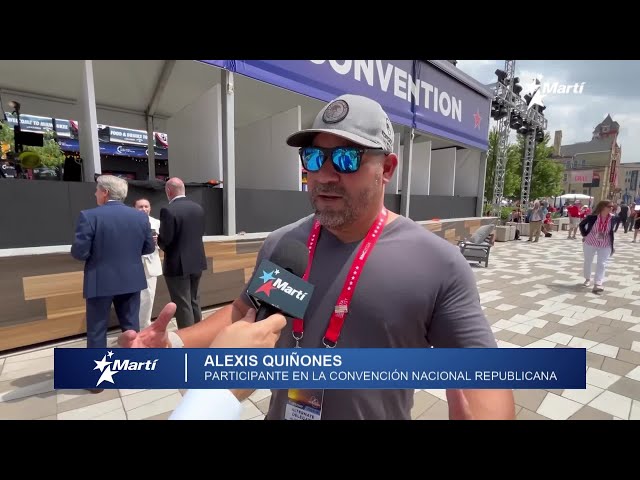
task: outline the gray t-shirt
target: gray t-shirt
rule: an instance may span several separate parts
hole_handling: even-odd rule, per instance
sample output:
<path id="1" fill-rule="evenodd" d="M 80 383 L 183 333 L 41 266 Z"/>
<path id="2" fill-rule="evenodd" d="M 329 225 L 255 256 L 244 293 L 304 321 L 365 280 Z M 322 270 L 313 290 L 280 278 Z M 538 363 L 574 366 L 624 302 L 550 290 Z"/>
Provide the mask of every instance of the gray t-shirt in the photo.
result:
<path id="1" fill-rule="evenodd" d="M 456 246 L 437 236 L 411 220 L 401 216 L 386 225 L 362 272 L 337 344 L 337 348 L 470 348 L 496 347 L 495 338 L 481 308 L 475 278 L 471 268 Z M 300 348 L 323 348 L 322 339 L 347 274 L 361 242 L 344 244 L 323 227 L 308 281 L 315 287 L 304 318 L 304 336 Z M 322 419 L 410 419 L 414 390 L 328 390 L 323 393 Z M 264 259 L 268 259 L 279 241 L 284 237 L 295 239 L 306 244 L 313 222 L 313 214 L 271 233 L 265 240 L 257 258 L 257 266 Z M 267 419 L 283 419 L 288 395 L 286 390 L 273 390 Z M 283 330 L 276 347 L 295 348 L 291 320 Z M 244 301 L 251 306 L 250 300 L 244 296 Z"/>

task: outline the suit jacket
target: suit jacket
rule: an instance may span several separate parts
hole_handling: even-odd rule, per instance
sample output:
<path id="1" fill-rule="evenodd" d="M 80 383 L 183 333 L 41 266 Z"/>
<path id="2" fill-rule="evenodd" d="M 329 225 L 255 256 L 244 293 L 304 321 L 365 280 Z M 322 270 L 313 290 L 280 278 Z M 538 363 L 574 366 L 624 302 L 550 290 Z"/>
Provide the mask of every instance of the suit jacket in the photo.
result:
<path id="1" fill-rule="evenodd" d="M 159 253 L 159 248 L 156 247 L 155 251 L 148 255 L 143 255 L 142 259 L 146 277 L 148 278 L 160 276 L 162 275 L 162 265 Z M 156 231 L 158 234 L 160 230 L 160 221 L 153 217 L 149 216 L 149 220 L 151 229 Z"/>
<path id="2" fill-rule="evenodd" d="M 144 290 L 147 286 L 147 282 L 141 256 L 155 252 L 155 248 L 147 215 L 118 201 L 109 201 L 105 205 L 82 211 L 77 220 L 75 235 L 70 254 L 77 260 L 85 261 L 83 293 L 84 298 L 119 295 Z"/>
<path id="3" fill-rule="evenodd" d="M 162 208 L 160 214 L 160 233 L 158 239 L 158 245 L 165 253 L 163 267 L 164 276 L 180 276 L 200 273 L 208 268 L 202 239 L 205 229 L 205 216 L 204 209 L 198 204 L 184 197 L 176 199 L 167 206 Z"/>

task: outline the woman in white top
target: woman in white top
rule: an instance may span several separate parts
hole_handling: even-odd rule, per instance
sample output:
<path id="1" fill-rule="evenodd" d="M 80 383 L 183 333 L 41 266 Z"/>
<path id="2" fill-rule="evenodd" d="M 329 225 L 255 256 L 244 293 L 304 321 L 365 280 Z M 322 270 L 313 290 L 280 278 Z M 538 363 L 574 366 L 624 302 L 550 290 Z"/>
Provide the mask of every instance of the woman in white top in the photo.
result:
<path id="1" fill-rule="evenodd" d="M 151 208 L 149 200 L 145 198 L 140 198 L 133 203 L 135 208 L 148 214 L 154 240 L 156 243 L 156 250 L 151 254 L 142 256 L 142 261 L 144 266 L 147 283 L 147 288 L 141 291 L 140 298 L 140 311 L 139 315 L 140 331 L 150 325 L 157 282 L 157 277 L 162 275 L 162 266 L 157 243 L 157 239 L 160 227 L 160 220 L 150 216 Z"/>
<path id="2" fill-rule="evenodd" d="M 579 225 L 580 232 L 583 238 L 584 264 L 584 286 L 589 286 L 591 281 L 591 270 L 594 257 L 597 257 L 597 263 L 594 281 L 593 293 L 599 293 L 603 291 L 603 285 L 605 272 L 608 261 L 615 251 L 614 246 L 614 231 L 620 219 L 611 213 L 615 208 L 615 204 L 608 200 L 603 200 L 598 203 L 593 213 L 585 217 Z"/>

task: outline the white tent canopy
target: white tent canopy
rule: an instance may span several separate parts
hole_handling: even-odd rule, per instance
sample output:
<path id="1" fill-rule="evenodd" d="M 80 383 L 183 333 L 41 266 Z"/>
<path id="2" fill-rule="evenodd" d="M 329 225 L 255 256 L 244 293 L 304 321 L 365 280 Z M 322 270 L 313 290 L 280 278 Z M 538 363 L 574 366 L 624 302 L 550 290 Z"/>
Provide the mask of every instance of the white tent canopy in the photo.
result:
<path id="1" fill-rule="evenodd" d="M 563 205 L 565 201 L 572 201 L 574 202 L 578 200 L 584 201 L 582 200 L 587 200 L 590 205 L 594 197 L 589 195 L 581 194 L 565 194 L 561 196 L 555 197 L 554 205 L 559 206 Z"/>
<path id="2" fill-rule="evenodd" d="M 568 199 L 573 199 L 584 200 L 593 198 L 588 195 L 584 195 L 580 193 L 566 193 L 563 195 L 561 195 L 557 198 Z"/>
<path id="3" fill-rule="evenodd" d="M 566 194 L 558 197 L 556 198 L 563 199 L 569 199 L 567 200 L 574 199 L 572 200 L 581 199 L 593 199 L 593 197 L 591 196 L 586 195 L 582 194 Z"/>

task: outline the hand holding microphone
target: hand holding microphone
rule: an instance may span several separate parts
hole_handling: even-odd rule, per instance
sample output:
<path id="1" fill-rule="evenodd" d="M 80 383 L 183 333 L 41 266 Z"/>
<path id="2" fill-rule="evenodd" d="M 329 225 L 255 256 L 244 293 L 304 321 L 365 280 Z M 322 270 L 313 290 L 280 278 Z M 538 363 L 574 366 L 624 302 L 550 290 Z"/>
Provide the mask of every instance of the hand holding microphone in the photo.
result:
<path id="1" fill-rule="evenodd" d="M 270 316 L 259 323 L 255 323 L 256 315 L 256 311 L 250 308 L 245 317 L 241 320 L 235 322 L 221 331 L 216 337 L 210 346 L 212 348 L 273 348 L 280 336 L 280 332 L 286 325 L 286 320 L 284 316 L 280 314 L 275 314 Z M 230 391 L 237 399 L 241 401 L 248 397 L 254 391 L 250 389 L 234 389 Z"/>
<path id="2" fill-rule="evenodd" d="M 189 390 L 171 415 L 169 420 L 200 420 L 239 419 L 242 408 L 239 402 L 246 399 L 254 391 L 250 389 L 209 390 Z M 272 315 L 258 323 L 255 322 L 256 310 L 250 309 L 244 318 L 224 328 L 216 337 L 210 348 L 270 348 L 274 347 L 286 322 L 285 316 L 278 314 Z"/>
<path id="3" fill-rule="evenodd" d="M 226 327 L 218 334 L 210 346 L 212 348 L 269 348 L 274 347 L 286 322 L 285 316 L 303 318 L 314 287 L 303 279 L 308 263 L 309 253 L 307 246 L 300 242 L 287 240 L 282 240 L 276 247 L 269 260 L 263 260 L 258 266 L 246 292 L 258 310 L 250 309 L 244 318 Z M 189 390 L 171 416 L 169 420 L 193 420 L 236 419 L 240 418 L 241 409 L 240 402 L 249 396 L 253 390 L 216 390 Z"/>
<path id="4" fill-rule="evenodd" d="M 273 348 L 278 340 L 281 331 L 286 325 L 286 320 L 284 316 L 280 314 L 275 314 L 270 316 L 260 323 L 255 323 L 256 317 L 256 311 L 250 308 L 244 318 L 228 326 L 219 333 L 211 344 L 210 348 Z"/>

